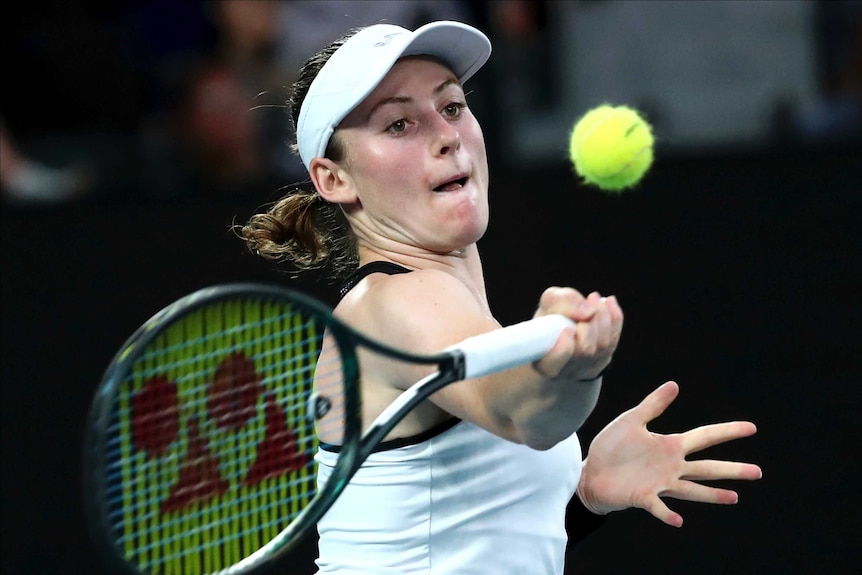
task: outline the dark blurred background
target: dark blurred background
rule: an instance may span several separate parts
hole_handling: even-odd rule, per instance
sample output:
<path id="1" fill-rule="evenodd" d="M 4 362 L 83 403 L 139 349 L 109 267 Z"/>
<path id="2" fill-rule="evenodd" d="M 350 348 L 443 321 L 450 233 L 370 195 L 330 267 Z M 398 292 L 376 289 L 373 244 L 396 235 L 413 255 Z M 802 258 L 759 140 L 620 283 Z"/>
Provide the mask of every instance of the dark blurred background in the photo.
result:
<path id="1" fill-rule="evenodd" d="M 758 462 L 765 470 L 762 481 L 739 485 L 740 503 L 728 508 L 669 501 L 687 522 L 677 531 L 636 510 L 618 513 L 570 549 L 567 572 L 583 574 L 858 573 L 862 560 L 860 339 L 862 283 L 862 19 L 859 1 L 431 2 L 73 1 L 4 2 L 0 19 L 4 80 L 0 107 L 2 207 L 2 565 L 3 574 L 105 574 L 85 527 L 80 480 L 81 439 L 89 401 L 109 360 L 134 329 L 167 303 L 199 287 L 230 281 L 264 281 L 293 286 L 333 304 L 335 288 L 324 276 L 294 274 L 253 258 L 229 229 L 280 196 L 282 186 L 304 179 L 301 164 L 286 151 L 292 137 L 283 104 L 300 62 L 348 28 L 386 19 L 412 28 L 435 18 L 465 20 L 486 30 L 495 46 L 491 61 L 468 85 L 472 107 L 484 125 L 491 162 L 492 225 L 481 245 L 492 306 L 504 324 L 529 317 L 543 288 L 553 284 L 617 294 L 627 315 L 624 335 L 598 407 L 581 433 L 585 444 L 606 423 L 668 378 L 681 383 L 681 397 L 652 427 L 668 433 L 728 419 L 751 419 L 760 427 L 755 437 L 708 450 L 705 456 Z M 616 197 L 579 184 L 566 161 L 568 130 L 579 115 L 602 102 L 633 105 L 646 113 L 657 133 L 656 163 L 638 189 Z M 309 574 L 311 545 L 304 556 L 287 558 L 274 573 Z M 573 509 L 569 528 L 577 534 L 582 516 Z"/>

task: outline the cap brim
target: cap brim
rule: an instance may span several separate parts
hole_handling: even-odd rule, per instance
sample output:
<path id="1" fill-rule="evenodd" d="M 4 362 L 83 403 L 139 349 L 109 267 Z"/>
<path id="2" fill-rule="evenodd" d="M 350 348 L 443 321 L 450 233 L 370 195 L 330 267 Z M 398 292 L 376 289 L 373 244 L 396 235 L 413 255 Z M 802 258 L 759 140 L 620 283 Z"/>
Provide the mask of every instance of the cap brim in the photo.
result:
<path id="1" fill-rule="evenodd" d="M 297 129 L 297 139 L 301 158 L 308 169 L 312 159 L 323 155 L 330 138 L 339 123 L 375 89 L 398 60 L 406 56 L 426 55 L 439 59 L 449 67 L 462 83 L 471 77 L 489 58 L 491 51 L 490 41 L 482 32 L 466 24 L 450 21 L 428 23 L 413 32 L 399 26 L 380 24 L 364 28 L 346 41 L 328 60 L 312 83 L 301 107 Z"/>
<path id="2" fill-rule="evenodd" d="M 478 71 L 489 58 L 491 51 L 491 44 L 486 36 L 474 28 L 458 22 L 446 22 L 429 23 L 417 29 L 399 57 L 414 55 L 428 55 L 436 57 L 447 63 L 462 83 Z"/>

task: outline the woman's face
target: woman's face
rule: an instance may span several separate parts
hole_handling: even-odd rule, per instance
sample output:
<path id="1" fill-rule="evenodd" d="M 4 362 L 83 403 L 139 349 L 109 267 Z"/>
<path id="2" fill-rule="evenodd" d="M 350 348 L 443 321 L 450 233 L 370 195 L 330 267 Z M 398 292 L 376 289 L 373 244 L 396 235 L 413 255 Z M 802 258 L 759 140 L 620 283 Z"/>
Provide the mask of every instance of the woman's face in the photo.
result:
<path id="1" fill-rule="evenodd" d="M 467 106 L 463 88 L 450 70 L 433 59 L 422 57 L 409 57 L 398 61 L 384 79 L 368 97 L 341 122 L 338 133 L 347 152 L 342 167 L 350 176 L 356 197 L 355 203 L 343 206 L 359 238 L 372 244 L 391 247 L 392 243 L 421 251 L 448 253 L 476 242 L 485 232 L 488 222 L 488 166 L 483 134 L 477 121 Z"/>

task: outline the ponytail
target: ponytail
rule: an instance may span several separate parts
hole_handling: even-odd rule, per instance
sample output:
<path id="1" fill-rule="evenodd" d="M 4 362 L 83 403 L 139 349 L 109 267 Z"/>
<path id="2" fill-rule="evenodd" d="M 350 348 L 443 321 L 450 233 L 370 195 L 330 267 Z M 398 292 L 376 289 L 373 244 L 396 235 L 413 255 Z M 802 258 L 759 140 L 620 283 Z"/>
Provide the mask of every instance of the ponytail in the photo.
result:
<path id="1" fill-rule="evenodd" d="M 270 207 L 266 212 L 253 215 L 245 225 L 233 227 L 235 232 L 244 241 L 251 252 L 277 262 L 289 262 L 301 270 L 307 270 L 329 267 L 333 276 L 338 278 L 353 270 L 359 264 L 355 237 L 340 207 L 324 200 L 317 192 L 297 188 Z M 343 43 L 360 29 L 353 29 L 307 60 L 293 85 L 288 105 L 293 126 L 295 132 L 302 103 L 314 79 L 328 60 Z M 324 156 L 337 162 L 344 158 L 344 148 L 337 134 L 330 139 Z M 295 142 L 291 147 L 291 151 L 298 154 Z"/>
<path id="2" fill-rule="evenodd" d="M 245 242 L 250 251 L 265 258 L 278 262 L 290 262 L 302 271 L 330 266 L 336 276 L 354 267 L 357 259 L 352 233 L 339 207 L 324 200 L 315 192 L 297 189 L 277 202 L 265 213 L 253 214 L 245 225 L 237 227 L 237 233 Z"/>

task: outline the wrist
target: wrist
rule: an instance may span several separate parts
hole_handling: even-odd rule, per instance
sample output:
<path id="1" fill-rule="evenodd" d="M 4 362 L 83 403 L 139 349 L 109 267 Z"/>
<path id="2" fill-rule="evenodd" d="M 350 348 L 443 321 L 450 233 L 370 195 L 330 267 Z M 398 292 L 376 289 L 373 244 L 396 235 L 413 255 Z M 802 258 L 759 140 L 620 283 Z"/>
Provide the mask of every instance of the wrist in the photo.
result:
<path id="1" fill-rule="evenodd" d="M 607 515 L 610 511 L 601 509 L 599 506 L 591 502 L 589 497 L 586 494 L 585 479 L 586 473 L 587 459 L 584 459 L 582 467 L 582 471 L 576 491 L 577 496 L 581 503 L 587 510 L 596 515 Z"/>
<path id="2" fill-rule="evenodd" d="M 602 378 L 605 374 L 610 366 L 610 362 L 596 375 L 592 377 L 585 378 L 581 378 L 576 381 L 586 383 L 594 382 Z"/>

